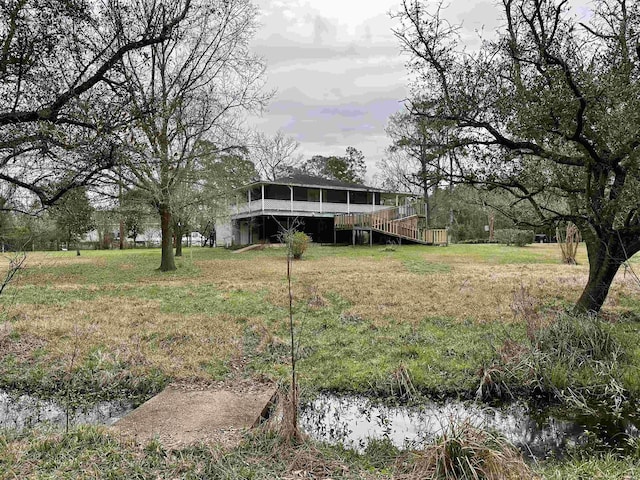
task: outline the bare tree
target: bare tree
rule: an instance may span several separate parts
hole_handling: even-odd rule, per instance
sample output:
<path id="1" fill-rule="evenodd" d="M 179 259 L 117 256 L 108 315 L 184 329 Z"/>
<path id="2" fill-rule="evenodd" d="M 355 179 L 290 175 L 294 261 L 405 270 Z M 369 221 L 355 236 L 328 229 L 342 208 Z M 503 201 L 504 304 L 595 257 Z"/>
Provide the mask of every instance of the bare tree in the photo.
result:
<path id="1" fill-rule="evenodd" d="M 53 204 L 69 189 L 93 182 L 103 170 L 113 166 L 118 157 L 117 140 L 111 134 L 131 118 L 124 108 L 129 102 L 123 87 L 119 62 L 126 55 L 164 42 L 173 35 L 175 27 L 183 21 L 190 8 L 191 0 L 164 1 L 156 0 L 137 22 L 131 21 L 131 7 L 112 0 L 99 5 L 92 2 L 50 2 L 39 0 L 8 0 L 0 3 L 0 182 L 10 186 L 15 202 L 6 204 L 4 208 L 18 208 L 20 199 L 29 204 L 34 195 L 44 207 Z"/>
<path id="2" fill-rule="evenodd" d="M 485 41 L 478 51 L 465 50 L 454 26 L 445 21 L 442 4 L 417 0 L 404 0 L 398 15 L 400 26 L 395 32 L 410 59 L 409 64 L 416 79 L 413 87 L 419 100 L 410 105 L 411 111 L 434 128 L 445 127 L 450 133 L 446 148 L 451 151 L 466 150 L 469 159 L 459 180 L 489 189 L 499 189 L 509 193 L 514 201 L 501 211 L 523 225 L 548 227 L 570 221 L 579 228 L 587 247 L 590 269 L 587 284 L 575 307 L 576 312 L 599 311 L 620 266 L 640 249 L 640 89 L 640 3 L 623 0 L 593 0 L 591 17 L 580 23 L 572 13 L 568 1 L 534 0 L 504 0 L 500 2 L 504 21 L 494 41 Z"/>
<path id="3" fill-rule="evenodd" d="M 260 175 L 263 179 L 272 181 L 279 177 L 290 173 L 301 166 L 302 156 L 298 151 L 300 144 L 292 137 L 286 136 L 280 129 L 272 138 L 261 132 L 256 133 L 254 139 L 252 148 L 254 163 Z"/>
<path id="4" fill-rule="evenodd" d="M 183 22 L 176 27 L 174 36 L 167 41 L 140 52 L 130 52 L 123 57 L 123 69 L 132 102 L 131 109 L 138 122 L 130 131 L 131 151 L 123 160 L 123 171 L 128 183 L 146 192 L 160 217 L 162 237 L 162 254 L 160 271 L 176 270 L 172 246 L 172 215 L 185 184 L 195 184 L 199 178 L 201 156 L 234 148 L 233 137 L 237 129 L 237 115 L 243 111 L 261 108 L 268 97 L 262 90 L 265 66 L 262 61 L 250 52 L 248 43 L 254 32 L 256 11 L 250 0 L 218 0 L 213 2 L 194 3 Z M 137 0 L 134 7 L 142 13 L 154 6 L 153 0 Z"/>

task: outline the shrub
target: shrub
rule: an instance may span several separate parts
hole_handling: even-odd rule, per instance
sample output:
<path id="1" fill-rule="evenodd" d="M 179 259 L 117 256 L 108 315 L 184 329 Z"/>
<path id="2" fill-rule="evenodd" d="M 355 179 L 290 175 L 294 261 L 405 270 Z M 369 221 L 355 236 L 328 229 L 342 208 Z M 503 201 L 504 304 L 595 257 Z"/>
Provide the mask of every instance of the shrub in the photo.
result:
<path id="1" fill-rule="evenodd" d="M 292 254 L 294 259 L 300 259 L 303 254 L 307 249 L 310 241 L 310 237 L 306 234 L 304 232 L 296 231 L 291 236 L 288 243 Z"/>
<path id="2" fill-rule="evenodd" d="M 508 229 L 499 229 L 494 231 L 494 237 L 497 242 L 501 244 L 523 246 L 533 243 L 535 236 L 534 232 L 530 230 Z"/>

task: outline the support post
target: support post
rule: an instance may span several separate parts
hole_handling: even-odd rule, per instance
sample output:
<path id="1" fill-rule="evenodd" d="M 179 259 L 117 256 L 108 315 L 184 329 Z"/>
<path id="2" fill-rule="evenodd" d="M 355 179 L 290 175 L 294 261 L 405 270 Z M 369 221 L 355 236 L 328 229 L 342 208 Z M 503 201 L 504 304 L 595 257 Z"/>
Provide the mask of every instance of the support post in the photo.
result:
<path id="1" fill-rule="evenodd" d="M 355 246 L 356 242 L 356 231 L 355 226 L 352 231 L 352 245 Z"/>
<path id="2" fill-rule="evenodd" d="M 293 212 L 294 210 L 294 196 L 293 187 L 291 186 L 289 186 L 290 190 L 290 211 Z"/>

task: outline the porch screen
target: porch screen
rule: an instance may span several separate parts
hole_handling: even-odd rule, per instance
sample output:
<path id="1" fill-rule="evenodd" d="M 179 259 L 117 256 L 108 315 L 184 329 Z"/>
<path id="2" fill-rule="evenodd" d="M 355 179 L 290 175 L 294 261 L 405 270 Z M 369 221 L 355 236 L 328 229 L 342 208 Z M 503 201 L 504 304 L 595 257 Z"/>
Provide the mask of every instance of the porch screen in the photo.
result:
<path id="1" fill-rule="evenodd" d="M 301 187 L 294 187 L 294 200 L 298 201 L 319 202 L 320 198 L 320 190 L 311 188 Z"/>
<path id="2" fill-rule="evenodd" d="M 265 185 L 265 199 L 286 200 L 290 200 L 290 195 L 291 195 L 289 187 L 285 185 Z"/>
<path id="3" fill-rule="evenodd" d="M 372 204 L 373 201 L 372 192 L 352 191 L 350 194 L 350 204 Z"/>
<path id="4" fill-rule="evenodd" d="M 325 190 L 325 196 L 323 200 L 329 203 L 342 203 L 347 204 L 347 191 L 341 190 Z"/>

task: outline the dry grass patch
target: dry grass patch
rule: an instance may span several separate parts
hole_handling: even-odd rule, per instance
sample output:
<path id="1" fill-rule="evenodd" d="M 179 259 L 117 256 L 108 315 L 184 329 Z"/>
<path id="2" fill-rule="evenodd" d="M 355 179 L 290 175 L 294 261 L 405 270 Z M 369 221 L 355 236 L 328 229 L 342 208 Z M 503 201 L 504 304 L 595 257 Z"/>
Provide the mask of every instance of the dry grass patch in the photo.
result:
<path id="1" fill-rule="evenodd" d="M 61 287 L 65 285 L 77 285 L 81 288 L 82 276 L 74 274 L 66 273 L 61 274 L 48 272 L 46 273 L 33 273 L 30 271 L 27 281 L 19 279 L 17 283 L 28 283 L 29 285 L 44 286 L 52 286 Z"/>
<path id="2" fill-rule="evenodd" d="M 178 379 L 210 377 L 202 368 L 214 361 L 223 361 L 240 351 L 242 330 L 232 316 L 225 314 L 210 316 L 202 314 L 191 315 L 168 314 L 160 312 L 159 302 L 130 298 L 100 298 L 95 300 L 71 302 L 68 306 L 48 305 L 18 305 L 12 309 L 21 318 L 14 323 L 14 328 L 22 334 L 33 335 L 36 331 L 38 336 L 47 339 L 50 355 L 55 358 L 68 358 L 77 346 L 80 355 L 84 356 L 94 349 L 109 345 L 109 354 L 136 365 L 146 365 L 159 368 L 166 374 Z"/>
<path id="3" fill-rule="evenodd" d="M 5 322 L 0 325 L 0 351 L 4 355 L 10 355 L 19 360 L 24 361 L 31 359 L 34 351 L 42 347 L 46 344 L 45 340 L 37 336 L 29 334 L 19 335 L 19 338 L 15 339 L 12 336 L 16 330 L 12 323 Z"/>
<path id="4" fill-rule="evenodd" d="M 539 299 L 572 303 L 577 299 L 586 284 L 588 273 L 588 265 L 570 266 L 555 264 L 503 264 L 469 263 L 469 259 L 452 263 L 450 272 L 430 275 L 418 275 L 406 271 L 400 259 L 327 257 L 319 259 L 295 262 L 293 268 L 295 296 L 298 301 L 310 302 L 314 308 L 316 299 L 325 300 L 333 292 L 352 304 L 351 311 L 380 325 L 386 325 L 391 322 L 407 322 L 416 323 L 426 317 L 447 317 L 485 322 L 498 320 L 511 322 L 514 318 L 512 307 L 514 295 L 521 286 L 526 287 L 532 296 Z M 267 301 L 286 308 L 287 300 L 284 259 L 270 256 L 244 261 L 220 260 L 200 263 L 203 273 L 203 280 L 216 284 L 218 288 L 232 290 L 268 290 Z M 620 295 L 632 293 L 635 286 L 630 279 L 623 279 L 621 271 L 612 288 L 607 307 L 615 307 Z M 425 253 L 424 257 L 433 260 L 434 255 Z"/>
<path id="5" fill-rule="evenodd" d="M 93 265 L 97 268 L 105 268 L 107 264 L 106 258 L 96 257 L 77 257 L 73 251 L 73 256 L 60 256 L 56 253 L 48 252 L 35 252 L 26 254 L 26 260 L 23 266 L 23 273 L 16 278 L 14 283 L 19 284 L 26 283 L 32 285 L 55 285 L 79 283 L 83 281 L 82 276 L 76 273 L 64 271 L 65 267 L 81 265 Z M 4 275 L 10 265 L 9 256 L 5 256 L 7 261 L 0 261 L 0 275 Z M 59 268 L 61 271 L 51 271 Z"/>
<path id="6" fill-rule="evenodd" d="M 556 298 L 569 302 L 575 301 L 586 282 L 587 272 L 586 267 L 573 267 L 570 275 L 562 265 L 514 265 L 454 264 L 450 272 L 424 276 L 405 271 L 399 261 L 393 260 L 378 261 L 371 259 L 326 258 L 319 261 L 295 263 L 294 268 L 296 299 L 307 298 L 310 287 L 324 297 L 333 292 L 352 303 L 351 312 L 372 321 L 377 325 L 386 325 L 390 322 L 407 322 L 416 323 L 427 317 L 447 317 L 485 322 L 498 320 L 512 321 L 514 317 L 511 307 L 515 291 L 523 284 L 530 289 L 532 295 L 538 298 Z M 285 284 L 274 281 L 270 288 L 269 302 L 283 306 L 286 298 Z M 563 281 L 557 282 L 553 278 L 562 276 Z"/>
<path id="7" fill-rule="evenodd" d="M 268 256 L 248 260 L 235 257 L 223 260 L 210 260 L 194 262 L 200 271 L 197 280 L 201 283 L 212 283 L 222 290 L 257 290 L 270 287 L 276 283 L 284 281 L 286 276 L 286 260 L 284 256 L 281 258 Z"/>
<path id="8" fill-rule="evenodd" d="M 103 267 L 107 265 L 107 261 L 105 257 L 83 256 L 77 256 L 75 251 L 63 255 L 51 252 L 35 252 L 27 254 L 27 260 L 24 266 L 28 269 L 35 269 L 45 267 L 50 267 L 76 265 L 81 265 L 91 264 L 99 267 Z M 7 267 L 2 266 L 3 269 Z"/>

